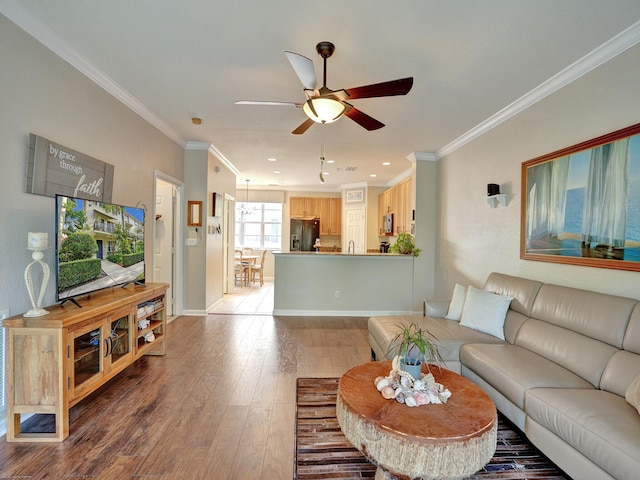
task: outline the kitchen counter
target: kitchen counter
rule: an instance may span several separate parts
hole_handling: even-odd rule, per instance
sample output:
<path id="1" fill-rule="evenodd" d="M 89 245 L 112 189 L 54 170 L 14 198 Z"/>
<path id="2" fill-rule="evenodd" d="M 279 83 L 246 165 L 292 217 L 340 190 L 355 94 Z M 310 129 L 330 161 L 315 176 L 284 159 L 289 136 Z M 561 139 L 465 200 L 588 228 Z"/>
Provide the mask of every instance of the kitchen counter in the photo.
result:
<path id="1" fill-rule="evenodd" d="M 275 262 L 274 287 L 274 315 L 354 316 L 401 315 L 412 314 L 413 296 L 414 256 L 384 253 L 372 253 L 352 254 L 341 252 L 274 252 Z"/>
<path id="2" fill-rule="evenodd" d="M 351 257 L 391 257 L 410 258 L 414 258 L 410 255 L 406 255 L 391 253 L 370 252 L 366 253 L 358 253 L 334 252 L 308 252 L 295 251 L 291 252 L 274 252 L 274 255 L 303 255 L 334 256 L 338 256 L 342 257 L 346 256 Z"/>

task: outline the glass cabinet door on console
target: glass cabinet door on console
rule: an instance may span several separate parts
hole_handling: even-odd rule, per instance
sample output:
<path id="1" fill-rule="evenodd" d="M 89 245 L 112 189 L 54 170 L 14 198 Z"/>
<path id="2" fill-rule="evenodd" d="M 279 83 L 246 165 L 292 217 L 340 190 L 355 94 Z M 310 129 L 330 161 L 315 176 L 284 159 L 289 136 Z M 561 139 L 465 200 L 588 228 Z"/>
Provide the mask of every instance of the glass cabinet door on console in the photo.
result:
<path id="1" fill-rule="evenodd" d="M 132 332 L 132 311 L 128 309 L 124 311 L 115 313 L 107 322 L 108 336 L 105 343 L 107 350 L 105 353 L 105 370 L 108 372 L 126 367 L 130 363 L 130 358 L 133 354 L 132 341 L 133 337 Z"/>
<path id="2" fill-rule="evenodd" d="M 69 391 L 69 398 L 72 399 L 81 395 L 96 382 L 101 380 L 104 376 L 124 368 L 129 364 L 133 355 L 132 314 L 131 308 L 114 312 L 109 316 L 97 319 L 86 327 L 70 332 L 67 350 L 68 361 L 73 363 L 69 368 L 70 376 L 67 380 L 67 387 Z"/>
<path id="3" fill-rule="evenodd" d="M 70 375 L 67 379 L 67 388 L 69 391 L 69 398 L 73 398 L 92 386 L 96 382 L 100 381 L 104 375 L 104 365 L 103 358 L 105 350 L 104 335 L 101 321 L 69 333 L 69 341 L 67 347 L 67 359 L 71 364 L 69 369 Z"/>

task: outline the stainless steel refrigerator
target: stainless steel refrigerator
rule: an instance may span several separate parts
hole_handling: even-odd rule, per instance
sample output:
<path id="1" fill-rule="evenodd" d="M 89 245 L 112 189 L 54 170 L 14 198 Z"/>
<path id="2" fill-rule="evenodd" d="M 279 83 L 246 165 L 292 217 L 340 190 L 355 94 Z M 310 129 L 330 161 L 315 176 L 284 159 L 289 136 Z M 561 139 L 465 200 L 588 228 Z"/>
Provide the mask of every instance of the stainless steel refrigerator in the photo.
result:
<path id="1" fill-rule="evenodd" d="M 291 219 L 290 222 L 290 251 L 315 251 L 313 245 L 320 236 L 320 220 L 316 218 L 307 220 L 299 219 Z"/>

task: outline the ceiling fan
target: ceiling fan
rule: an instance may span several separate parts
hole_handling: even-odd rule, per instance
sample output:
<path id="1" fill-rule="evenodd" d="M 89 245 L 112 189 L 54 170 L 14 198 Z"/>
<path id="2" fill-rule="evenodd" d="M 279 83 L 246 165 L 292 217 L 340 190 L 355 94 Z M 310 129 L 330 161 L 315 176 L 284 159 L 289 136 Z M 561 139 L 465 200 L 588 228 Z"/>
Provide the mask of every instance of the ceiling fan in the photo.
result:
<path id="1" fill-rule="evenodd" d="M 256 105 L 275 105 L 294 106 L 303 109 L 308 118 L 291 133 L 296 134 L 302 134 L 315 123 L 325 124 L 334 122 L 344 115 L 348 117 L 369 131 L 384 127 L 384 124 L 359 110 L 346 101 L 356 99 L 405 95 L 411 90 L 413 83 L 413 77 L 409 77 L 390 81 L 347 89 L 331 90 L 326 85 L 327 67 L 327 60 L 335 52 L 335 46 L 330 42 L 321 42 L 316 45 L 316 50 L 323 59 L 323 87 L 318 87 L 314 66 L 312 60 L 302 55 L 287 50 L 285 54 L 304 87 L 304 92 L 307 98 L 305 103 L 289 102 L 239 100 L 235 104 Z"/>

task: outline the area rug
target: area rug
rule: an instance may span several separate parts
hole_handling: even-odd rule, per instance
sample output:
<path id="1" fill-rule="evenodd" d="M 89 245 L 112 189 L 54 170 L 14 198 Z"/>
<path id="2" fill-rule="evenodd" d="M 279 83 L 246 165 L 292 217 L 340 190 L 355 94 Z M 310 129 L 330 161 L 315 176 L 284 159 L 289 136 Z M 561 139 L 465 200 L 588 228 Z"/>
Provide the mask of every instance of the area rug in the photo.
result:
<path id="1" fill-rule="evenodd" d="M 322 479 L 343 480 L 371 478 L 375 477 L 376 466 L 369 462 L 344 436 L 337 421 L 335 407 L 339 378 L 298 378 L 297 382 L 294 480 L 315 480 Z M 509 480 L 538 479 L 571 480 L 526 440 L 526 438 L 499 414 L 499 422 L 497 438 L 497 448 L 493 458 L 483 469 L 469 478 L 478 480 L 497 479 Z"/>

